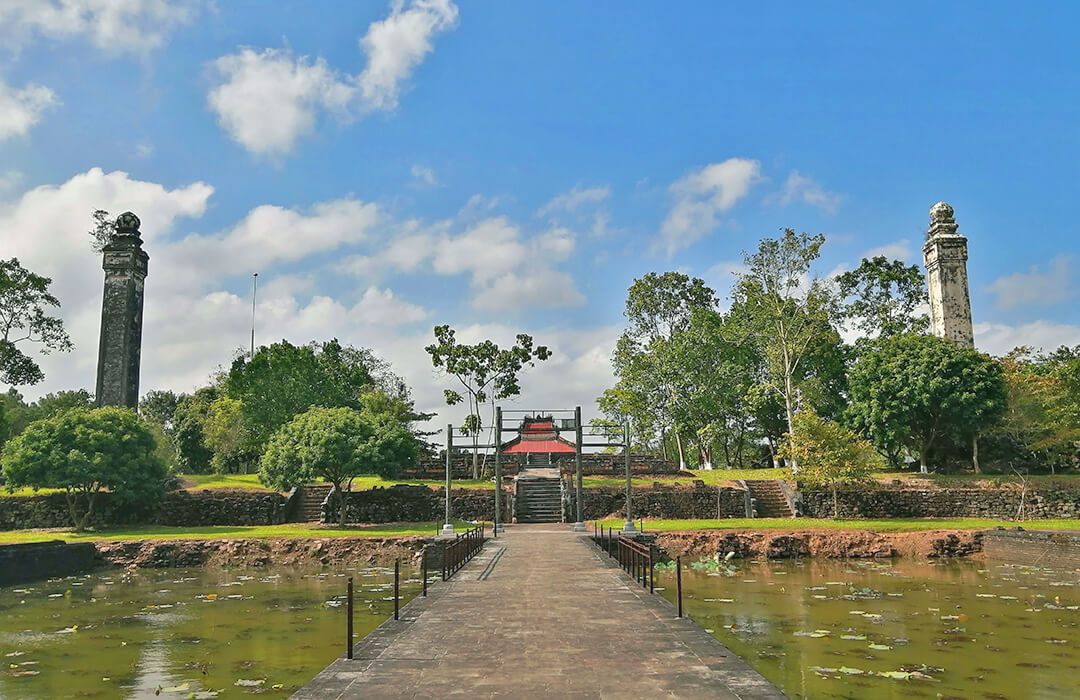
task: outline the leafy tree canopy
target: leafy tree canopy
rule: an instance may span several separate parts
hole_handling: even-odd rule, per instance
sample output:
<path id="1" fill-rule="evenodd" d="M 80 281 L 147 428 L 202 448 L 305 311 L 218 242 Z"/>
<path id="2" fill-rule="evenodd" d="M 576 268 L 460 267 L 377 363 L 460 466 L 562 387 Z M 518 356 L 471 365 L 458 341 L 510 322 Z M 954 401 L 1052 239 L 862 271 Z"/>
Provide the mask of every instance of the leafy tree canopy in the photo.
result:
<path id="1" fill-rule="evenodd" d="M 871 444 L 840 424 L 825 420 L 811 410 L 801 410 L 795 417 L 796 431 L 786 437 L 784 454 L 799 465 L 798 476 L 801 481 L 810 486 L 828 486 L 833 494 L 834 518 L 838 516 L 837 488 L 839 484 L 857 482 L 865 479 L 881 464 Z"/>
<path id="2" fill-rule="evenodd" d="M 321 478 L 331 483 L 339 504 L 339 523 L 345 524 L 346 504 L 342 495 L 347 481 L 362 474 L 375 474 L 388 478 L 396 477 L 402 467 L 414 461 L 417 457 L 418 443 L 416 437 L 389 413 L 373 413 L 345 408 L 331 408 L 315 407 L 295 417 L 276 432 L 261 460 L 260 477 L 264 484 L 282 490 Z"/>
<path id="3" fill-rule="evenodd" d="M 154 501 L 162 492 L 165 467 L 155 454 L 155 440 L 133 411 L 124 408 L 107 407 L 97 409 L 73 410 L 30 424 L 22 434 L 7 443 L 0 458 L 7 487 L 12 489 L 24 486 L 64 489 L 74 527 L 83 530 L 91 520 L 98 495 L 106 489 L 112 492 L 112 498 L 125 503 L 145 503 Z"/>
<path id="4" fill-rule="evenodd" d="M 139 403 L 139 415 L 161 426 L 165 434 L 171 434 L 174 428 L 175 418 L 180 401 L 184 398 L 184 394 L 177 394 L 171 390 L 153 390 L 146 392 Z"/>
<path id="5" fill-rule="evenodd" d="M 65 352 L 70 351 L 73 346 L 60 318 L 48 315 L 45 311 L 50 307 L 60 307 L 59 300 L 48 291 L 52 280 L 38 275 L 22 267 L 17 258 L 0 261 L 0 382 L 14 386 L 31 385 L 39 382 L 45 377 L 37 363 L 19 347 L 20 343 L 36 344 L 43 355 L 55 350 Z"/>
<path id="6" fill-rule="evenodd" d="M 907 265 L 897 260 L 889 260 L 882 255 L 871 258 L 864 258 L 857 269 L 841 274 L 837 279 L 840 296 L 844 299 L 843 316 L 859 330 L 872 337 L 880 337 L 910 332 L 923 333 L 928 328 L 929 320 L 924 313 L 917 313 L 918 309 L 928 302 L 924 273 L 918 265 Z"/>
<path id="7" fill-rule="evenodd" d="M 1006 402 L 1006 386 L 1001 366 L 987 356 L 943 338 L 913 334 L 900 334 L 879 340 L 855 362 L 849 377 L 849 417 L 859 430 L 870 437 L 881 452 L 895 460 L 903 450 L 919 455 L 921 470 L 927 471 L 927 455 L 937 441 L 975 436 L 993 424 L 1004 413 Z"/>

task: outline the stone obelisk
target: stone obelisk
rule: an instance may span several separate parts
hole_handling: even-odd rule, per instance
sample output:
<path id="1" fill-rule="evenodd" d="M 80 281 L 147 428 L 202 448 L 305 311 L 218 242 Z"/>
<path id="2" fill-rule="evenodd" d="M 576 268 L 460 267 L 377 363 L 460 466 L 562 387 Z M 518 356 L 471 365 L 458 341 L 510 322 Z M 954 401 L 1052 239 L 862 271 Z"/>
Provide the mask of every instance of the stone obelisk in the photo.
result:
<path id="1" fill-rule="evenodd" d="M 930 208 L 930 225 L 923 251 L 927 276 L 931 315 L 931 328 L 934 335 L 950 339 L 959 345 L 974 347 L 970 299 L 966 263 L 968 256 L 967 238 L 959 233 L 952 206 L 944 202 L 939 202 Z"/>
<path id="2" fill-rule="evenodd" d="M 139 231 L 140 221 L 136 215 L 126 211 L 117 218 L 114 238 L 103 248 L 103 268 L 105 272 L 97 374 L 96 401 L 98 406 L 124 406 L 137 409 L 139 395 L 140 361 L 144 295 L 144 282 L 147 275 L 149 257 L 143 250 Z"/>

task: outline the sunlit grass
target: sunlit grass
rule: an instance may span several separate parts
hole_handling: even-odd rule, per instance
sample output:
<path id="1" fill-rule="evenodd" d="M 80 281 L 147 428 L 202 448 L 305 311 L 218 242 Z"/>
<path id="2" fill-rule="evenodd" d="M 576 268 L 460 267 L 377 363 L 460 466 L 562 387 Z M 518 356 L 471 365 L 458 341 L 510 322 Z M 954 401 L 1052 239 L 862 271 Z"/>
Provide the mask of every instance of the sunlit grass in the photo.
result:
<path id="1" fill-rule="evenodd" d="M 103 529 L 97 531 L 77 533 L 67 529 L 0 531 L 0 544 L 46 541 L 60 539 L 71 542 L 88 541 L 98 541 L 207 539 L 287 539 L 341 537 L 380 537 L 422 535 L 435 535 L 443 523 L 427 522 L 350 525 L 344 527 L 332 525 L 290 524 L 267 526 L 218 526 L 184 527 L 153 526 Z M 456 520 L 455 527 L 460 532 L 476 525 Z"/>
<path id="2" fill-rule="evenodd" d="M 766 530 L 830 529 L 839 530 L 865 530 L 879 532 L 894 532 L 936 530 L 941 529 L 980 530 L 998 527 L 1022 527 L 1035 530 L 1080 530 L 1080 519 L 1059 519 L 1023 521 L 1022 522 L 972 518 L 913 519 L 838 520 L 804 518 L 733 518 L 729 519 L 703 519 L 643 520 L 645 531 L 734 530 L 739 529 Z M 596 523 L 605 527 L 621 527 L 625 521 L 617 519 L 605 519 Z"/>

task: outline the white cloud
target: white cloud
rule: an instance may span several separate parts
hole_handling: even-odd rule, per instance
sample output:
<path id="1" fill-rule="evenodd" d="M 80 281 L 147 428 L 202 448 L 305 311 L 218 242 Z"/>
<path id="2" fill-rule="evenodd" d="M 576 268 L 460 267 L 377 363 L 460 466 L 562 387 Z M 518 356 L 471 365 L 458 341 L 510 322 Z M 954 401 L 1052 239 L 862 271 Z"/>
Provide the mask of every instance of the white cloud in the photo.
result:
<path id="1" fill-rule="evenodd" d="M 1080 326 L 1043 320 L 1037 320 L 1017 326 L 999 323 L 987 322 L 975 323 L 973 329 L 977 348 L 981 351 L 1000 356 L 1019 346 L 1026 346 L 1047 351 L 1051 351 L 1063 345 L 1072 346 L 1080 345 Z"/>
<path id="2" fill-rule="evenodd" d="M 325 109 L 347 119 L 349 104 L 355 94 L 355 87 L 344 81 L 321 58 L 312 62 L 306 57 L 295 57 L 287 50 L 266 49 L 260 52 L 245 47 L 238 53 L 220 57 L 211 64 L 222 81 L 209 92 L 208 101 L 220 124 L 233 139 L 252 153 L 264 155 L 281 155 L 290 152 L 298 139 L 314 130 L 318 110 Z"/>
<path id="3" fill-rule="evenodd" d="M 203 0 L 1 0 L 0 5 L 0 32 L 10 41 L 18 41 L 32 35 L 39 35 L 54 39 L 66 39 L 78 36 L 87 36 L 97 48 L 112 52 L 141 52 L 161 46 L 174 29 L 191 23 L 198 13 Z"/>
<path id="4" fill-rule="evenodd" d="M 242 48 L 239 52 L 222 56 L 211 63 L 216 81 L 208 96 L 208 102 L 223 129 L 239 144 L 255 155 L 285 155 L 292 151 L 297 141 L 315 130 L 319 115 L 326 110 L 342 121 L 350 120 L 356 111 L 391 110 L 396 108 L 402 85 L 432 48 L 433 35 L 456 25 L 457 9 L 449 0 L 413 0 L 408 4 L 395 0 L 388 18 L 372 23 L 360 43 L 368 58 L 367 68 L 356 76 L 332 69 L 324 59 L 295 56 L 287 49 L 264 49 Z"/>
<path id="5" fill-rule="evenodd" d="M 792 170 L 789 175 L 781 192 L 773 194 L 766 198 L 766 203 L 784 206 L 799 202 L 820 208 L 829 213 L 834 213 L 842 200 L 841 195 L 826 190 L 811 178 L 802 175 L 796 170 Z"/>
<path id="6" fill-rule="evenodd" d="M 15 189 L 21 182 L 23 178 L 23 174 L 16 170 L 10 170 L 0 173 L 0 194 Z"/>
<path id="7" fill-rule="evenodd" d="M 407 4 L 401 0 L 395 0 L 391 6 L 391 13 L 386 19 L 372 23 L 360 43 L 368 58 L 367 66 L 357 79 L 366 105 L 369 109 L 390 110 L 396 108 L 402 86 L 426 55 L 433 50 L 432 39 L 436 34 L 454 28 L 458 17 L 458 8 L 449 0 L 413 0 Z"/>
<path id="8" fill-rule="evenodd" d="M 439 183 L 432 168 L 420 165 L 413 165 L 410 172 L 415 180 L 414 186 L 421 187 L 436 187 Z"/>
<path id="9" fill-rule="evenodd" d="M 714 229 L 718 224 L 717 216 L 732 209 L 738 201 L 747 195 L 751 186 L 759 180 L 760 166 L 758 161 L 739 158 L 731 158 L 725 161 L 708 165 L 674 182 L 669 188 L 676 201 L 661 226 L 659 244 L 669 255 L 692 244 Z"/>
<path id="10" fill-rule="evenodd" d="M 59 100 L 50 88 L 34 84 L 28 84 L 20 89 L 11 88 L 0 78 L 0 141 L 17 136 L 24 136 L 39 121 L 46 110 L 59 104 Z"/>
<path id="11" fill-rule="evenodd" d="M 553 270 L 548 265 L 541 265 L 499 275 L 479 289 L 475 290 L 474 305 L 478 308 L 491 311 L 519 310 L 529 308 L 561 308 L 579 306 L 585 302 L 585 298 L 576 288 L 570 275 L 564 272 Z"/>
<path id="12" fill-rule="evenodd" d="M 537 211 L 537 216 L 544 216 L 559 212 L 575 212 L 584 205 L 604 202 L 610 197 L 610 187 L 603 186 L 584 189 L 579 186 L 576 186 L 570 190 L 560 194 L 553 198 Z"/>
<path id="13" fill-rule="evenodd" d="M 1074 258 L 1070 255 L 1058 255 L 1050 261 L 1045 271 L 1038 265 L 1033 265 L 1028 273 L 1017 273 L 999 278 L 989 285 L 988 289 L 997 295 L 996 307 L 1003 309 L 1009 309 L 1024 305 L 1049 306 L 1063 302 L 1073 297 L 1077 290 Z"/>
<path id="14" fill-rule="evenodd" d="M 867 259 L 879 256 L 883 256 L 891 260 L 898 260 L 906 262 L 913 258 L 914 252 L 908 239 L 901 239 L 901 240 L 881 246 L 870 249 L 863 253 L 862 258 Z"/>
<path id="15" fill-rule="evenodd" d="M 470 272 L 475 283 L 479 284 L 523 263 L 527 258 L 528 249 L 521 241 L 519 228 L 505 217 L 497 217 L 483 220 L 459 236 L 443 236 L 434 247 L 433 269 L 440 274 L 451 275 Z"/>
<path id="16" fill-rule="evenodd" d="M 366 289 L 362 298 L 352 309 L 350 314 L 356 320 L 375 325 L 394 326 L 422 320 L 428 316 L 428 312 L 421 307 L 397 298 L 390 289 L 382 289 L 372 286 Z"/>

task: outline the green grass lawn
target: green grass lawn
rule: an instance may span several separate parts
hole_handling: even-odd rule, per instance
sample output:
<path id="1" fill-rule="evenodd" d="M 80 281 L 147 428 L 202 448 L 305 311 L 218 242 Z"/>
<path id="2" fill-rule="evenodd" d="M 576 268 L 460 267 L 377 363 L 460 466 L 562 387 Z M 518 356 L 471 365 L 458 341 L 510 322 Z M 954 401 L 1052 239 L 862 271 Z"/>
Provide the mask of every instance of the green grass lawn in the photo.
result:
<path id="1" fill-rule="evenodd" d="M 207 475 L 181 475 L 188 490 L 214 489 L 271 490 L 259 483 L 258 474 L 209 474 Z M 362 476 L 352 479 L 352 490 L 366 490 L 376 487 L 388 487 L 397 484 L 422 485 L 435 489 L 444 485 L 444 481 L 390 480 L 377 476 Z M 454 480 L 453 488 L 494 488 L 493 482 L 485 480 Z"/>
<path id="2" fill-rule="evenodd" d="M 320 526 L 304 523 L 267 526 L 230 526 L 178 527 L 152 526 L 108 529 L 92 532 L 76 533 L 66 529 L 0 531 L 0 544 L 44 541 L 60 539 L 71 542 L 92 541 L 207 539 L 280 539 L 335 537 L 378 537 L 420 535 L 434 535 L 443 523 L 421 522 L 417 523 L 396 523 L 369 525 L 354 525 L 342 527 L 331 525 Z M 454 527 L 460 532 L 474 525 L 457 520 Z"/>
<path id="3" fill-rule="evenodd" d="M 644 530 L 651 531 L 732 530 L 737 529 L 768 530 L 828 529 L 845 530 L 865 530 L 879 532 L 897 532 L 948 529 L 981 530 L 999 526 L 1006 527 L 1020 526 L 1031 530 L 1080 530 L 1080 519 L 1033 520 L 1020 522 L 970 518 L 936 519 L 839 520 L 800 518 L 785 519 L 779 518 L 763 518 L 757 519 L 733 518 L 729 519 L 714 519 L 644 520 Z M 596 522 L 605 527 L 621 527 L 625 521 L 613 519 Z"/>

